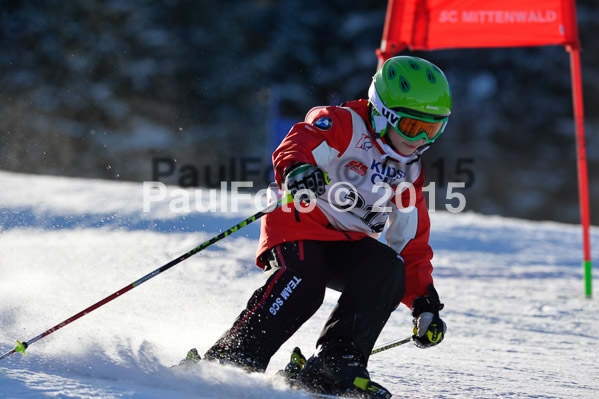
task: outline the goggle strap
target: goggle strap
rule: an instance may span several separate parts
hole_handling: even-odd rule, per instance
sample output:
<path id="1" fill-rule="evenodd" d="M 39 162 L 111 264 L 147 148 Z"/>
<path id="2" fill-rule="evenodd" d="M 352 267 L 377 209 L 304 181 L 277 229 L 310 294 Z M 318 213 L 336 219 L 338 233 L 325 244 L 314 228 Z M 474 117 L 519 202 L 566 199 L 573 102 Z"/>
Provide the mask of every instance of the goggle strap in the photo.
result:
<path id="1" fill-rule="evenodd" d="M 402 115 L 390 108 L 386 107 L 377 92 L 375 86 L 374 80 L 370 87 L 368 92 L 369 100 L 380 114 L 387 120 L 390 124 L 395 126 Z M 425 120 L 426 118 L 413 115 L 408 114 L 410 113 L 402 112 L 404 114 L 408 117 L 425 122 L 433 123 L 442 121 L 440 120 Z M 393 123 L 386 115 L 392 115 L 398 119 Z M 447 120 L 447 116 L 445 116 L 443 121 L 445 126 Z"/>

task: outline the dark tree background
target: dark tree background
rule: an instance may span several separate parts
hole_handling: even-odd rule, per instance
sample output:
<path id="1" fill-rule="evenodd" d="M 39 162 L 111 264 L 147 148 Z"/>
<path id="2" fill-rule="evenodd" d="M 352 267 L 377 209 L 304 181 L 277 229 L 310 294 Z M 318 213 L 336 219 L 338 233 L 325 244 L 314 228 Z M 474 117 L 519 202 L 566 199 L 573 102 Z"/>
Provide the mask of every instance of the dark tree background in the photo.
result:
<path id="1" fill-rule="evenodd" d="M 365 97 L 378 61 L 374 52 L 380 43 L 387 1 L 354 2 L 340 1 L 207 1 L 203 0 L 3 1 L 0 6 L 0 169 L 19 172 L 139 181 L 153 179 L 153 160 L 168 159 L 175 168 L 173 175 L 160 177 L 164 182 L 209 185 L 222 178 L 233 179 L 244 173 L 242 164 L 251 165 L 248 177 L 262 188 L 270 160 L 273 120 L 300 121 L 311 107 Z M 523 48 L 455 50 L 411 53 L 431 60 L 445 71 L 453 88 L 454 108 L 446 133 L 425 156 L 429 181 L 436 181 L 437 210 L 444 209 L 447 181 L 466 181 L 467 210 L 526 218 L 578 222 L 578 192 L 569 57 L 561 46 Z M 593 207 L 599 203 L 599 120 L 595 111 L 599 106 L 599 41 L 599 8 L 592 0 L 578 1 L 579 28 L 583 47 L 582 55 L 592 219 L 599 225 L 599 211 Z M 184 164 L 198 171 L 196 180 L 183 179 Z"/>

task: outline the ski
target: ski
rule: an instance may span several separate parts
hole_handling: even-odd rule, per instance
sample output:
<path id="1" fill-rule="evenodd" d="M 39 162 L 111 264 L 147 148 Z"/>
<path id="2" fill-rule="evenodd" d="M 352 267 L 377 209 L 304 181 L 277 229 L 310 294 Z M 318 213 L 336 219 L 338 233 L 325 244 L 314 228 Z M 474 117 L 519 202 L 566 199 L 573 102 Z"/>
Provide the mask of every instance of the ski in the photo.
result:
<path id="1" fill-rule="evenodd" d="M 348 391 L 330 392 L 320 392 L 316 390 L 317 388 L 312 389 L 312 387 L 306 385 L 295 379 L 288 378 L 284 370 L 280 370 L 274 377 L 273 382 L 280 380 L 291 390 L 295 392 L 300 392 L 314 398 L 356 399 L 390 399 L 393 395 L 388 391 L 377 383 L 367 380 L 361 381 L 360 387 L 357 386 L 353 389 Z"/>
<path id="2" fill-rule="evenodd" d="M 281 370 L 274 375 L 272 379 L 273 386 L 282 383 L 292 391 L 305 394 L 311 397 L 316 398 L 351 399 L 390 399 L 393 395 L 379 384 L 369 380 L 356 378 L 355 387 L 351 390 L 335 392 L 317 392 L 318 388 L 314 388 L 301 382 L 295 378 L 296 374 L 289 373 L 293 370 L 298 371 L 288 365 L 286 370 Z M 199 365 L 201 358 L 197 350 L 194 348 L 189 350 L 185 358 L 178 364 L 171 366 L 172 369 L 187 369 Z M 295 348 L 292 354 L 292 362 L 301 358 L 305 361 L 299 348 Z"/>

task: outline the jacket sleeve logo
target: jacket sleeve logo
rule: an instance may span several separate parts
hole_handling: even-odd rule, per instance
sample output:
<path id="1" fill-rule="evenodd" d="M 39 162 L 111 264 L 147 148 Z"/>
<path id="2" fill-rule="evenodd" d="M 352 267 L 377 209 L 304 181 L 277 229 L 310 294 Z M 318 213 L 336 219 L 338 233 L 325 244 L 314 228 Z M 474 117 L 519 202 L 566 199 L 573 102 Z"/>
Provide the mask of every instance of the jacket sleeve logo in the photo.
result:
<path id="1" fill-rule="evenodd" d="M 325 131 L 331 129 L 333 123 L 331 119 L 327 117 L 323 117 L 313 122 L 313 125 L 321 130 Z"/>

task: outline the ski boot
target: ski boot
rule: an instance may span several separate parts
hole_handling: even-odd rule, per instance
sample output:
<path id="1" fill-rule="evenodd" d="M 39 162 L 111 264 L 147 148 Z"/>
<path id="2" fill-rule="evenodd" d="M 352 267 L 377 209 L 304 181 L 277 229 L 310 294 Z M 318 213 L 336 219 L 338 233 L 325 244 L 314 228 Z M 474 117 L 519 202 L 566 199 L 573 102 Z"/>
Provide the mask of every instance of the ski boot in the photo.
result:
<path id="1" fill-rule="evenodd" d="M 201 360 L 201 358 L 196 348 L 191 348 L 188 352 L 186 356 L 187 357 L 180 361 L 178 365 L 171 367 L 178 367 L 189 368 L 198 365 Z"/>
<path id="2" fill-rule="evenodd" d="M 289 385 L 293 385 L 297 378 L 298 374 L 302 371 L 304 367 L 306 362 L 306 358 L 302 353 L 299 347 L 295 347 L 292 352 L 290 357 L 290 361 L 283 370 L 279 370 L 276 375 L 281 377 L 286 380 Z"/>
<path id="3" fill-rule="evenodd" d="M 391 398 L 391 393 L 379 384 L 371 381 L 369 373 L 366 368 L 366 362 L 363 356 L 356 346 L 351 342 L 340 340 L 326 342 L 320 345 L 316 353 L 306 362 L 304 367 L 297 375 L 297 379 L 305 389 L 316 393 L 356 398 Z"/>
<path id="4" fill-rule="evenodd" d="M 233 351 L 229 349 L 218 346 L 214 346 L 204 354 L 204 360 L 215 361 L 224 365 L 231 365 L 242 369 L 250 373 L 255 372 L 264 372 L 266 366 L 261 364 L 248 355 L 242 352 Z"/>

